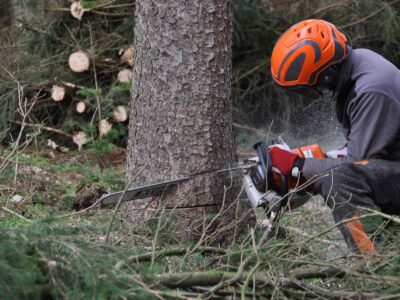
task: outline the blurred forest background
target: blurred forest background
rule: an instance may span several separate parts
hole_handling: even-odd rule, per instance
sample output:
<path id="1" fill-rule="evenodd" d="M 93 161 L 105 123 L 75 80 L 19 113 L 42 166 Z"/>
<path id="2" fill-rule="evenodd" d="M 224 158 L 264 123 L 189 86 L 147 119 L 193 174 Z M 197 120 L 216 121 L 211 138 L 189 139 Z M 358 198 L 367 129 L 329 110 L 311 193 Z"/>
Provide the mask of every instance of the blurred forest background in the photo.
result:
<path id="1" fill-rule="evenodd" d="M 103 151 L 113 145 L 125 147 L 127 136 L 127 122 L 134 50 L 133 40 L 134 0 L 82 0 L 76 3 L 66 0 L 2 0 L 0 8 L 0 129 L 6 142 L 15 140 L 23 120 L 26 127 L 25 133 L 41 129 L 41 135 L 35 137 L 36 143 L 48 144 L 61 149 L 68 147 L 73 149 L 90 146 Z M 351 37 L 355 47 L 368 47 L 383 55 L 399 66 L 400 60 L 399 1 L 386 2 L 374 0 L 366 1 L 348 0 L 335 2 L 304 0 L 298 1 L 234 0 L 234 11 L 232 101 L 236 143 L 239 149 L 249 149 L 255 141 L 263 137 L 271 128 L 273 135 L 280 135 L 293 146 L 315 142 L 327 147 L 334 147 L 342 141 L 332 102 L 325 99 L 312 102 L 283 93 L 273 85 L 269 70 L 269 59 L 275 40 L 292 24 L 304 18 L 322 18 L 334 23 Z M 17 111 L 19 100 L 23 100 L 30 113 L 24 120 L 24 113 Z M 73 53 L 77 65 L 73 71 L 69 62 L 73 59 Z"/>
<path id="2" fill-rule="evenodd" d="M 211 248 L 204 227 L 205 241 L 193 245 L 172 230 L 162 231 L 168 221 L 161 210 L 159 217 L 148 223 L 148 232 L 119 232 L 119 208 L 72 211 L 91 204 L 104 193 L 124 188 L 125 157 L 124 148 L 127 142 L 127 130 L 134 51 L 133 34 L 135 0 L 0 0 L 0 138 L 3 143 L 0 148 L 0 299 L 328 299 L 400 299 L 400 285 L 399 226 L 386 230 L 381 220 L 389 217 L 369 210 L 363 218 L 376 217 L 380 219 L 368 231 L 377 243 L 378 256 L 368 260 L 348 251 L 332 218 L 330 211 L 319 198 L 312 197 L 308 204 L 295 211 L 286 213 L 280 223 L 286 230 L 286 237 L 273 239 L 261 248 L 257 244 L 260 232 L 250 230 L 244 241 Z M 268 134 L 280 135 L 292 146 L 318 142 L 326 149 L 340 145 L 344 141 L 335 116 L 334 103 L 328 99 L 311 101 L 286 94 L 273 85 L 269 70 L 269 58 L 275 41 L 292 24 L 305 18 L 322 18 L 334 23 L 351 37 L 354 46 L 373 49 L 400 66 L 400 0 L 385 1 L 373 0 L 233 0 L 234 10 L 232 96 L 235 139 L 238 150 L 248 151 L 254 143 Z M 400 218 L 390 217 L 391 223 L 400 224 Z"/>

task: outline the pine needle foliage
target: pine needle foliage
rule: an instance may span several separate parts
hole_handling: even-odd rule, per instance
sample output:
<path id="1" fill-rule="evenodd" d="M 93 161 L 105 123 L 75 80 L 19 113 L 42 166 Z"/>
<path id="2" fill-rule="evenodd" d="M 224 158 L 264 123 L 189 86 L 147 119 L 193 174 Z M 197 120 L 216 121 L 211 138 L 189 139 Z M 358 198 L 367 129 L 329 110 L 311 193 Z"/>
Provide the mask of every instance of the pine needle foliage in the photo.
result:
<path id="1" fill-rule="evenodd" d="M 1 244 L 0 251 L 1 256 L 0 263 L 0 298 L 5 299 L 41 299 L 45 298 L 62 299 L 86 299 L 94 297 L 100 299 L 114 299 L 128 295 L 128 290 L 138 285 L 128 276 L 114 270 L 114 265 L 128 254 L 126 250 L 115 248 L 100 242 L 98 243 L 76 238 L 67 230 L 52 230 L 44 224 L 30 227 L 25 230 L 2 230 L 0 237 Z"/>
<path id="2" fill-rule="evenodd" d="M 183 241 L 178 245 L 162 242 L 156 238 L 156 234 L 141 237 L 135 240 L 128 239 L 121 244 L 108 243 L 97 237 L 105 232 L 100 227 L 88 229 L 87 225 L 61 223 L 55 219 L 47 218 L 27 226 L 11 229 L 0 230 L 0 298 L 5 299 L 118 299 L 122 298 L 135 299 L 156 299 L 163 295 L 166 299 L 189 298 L 207 298 L 207 294 L 221 282 L 225 281 L 222 289 L 216 289 L 212 298 L 227 297 L 234 300 L 236 294 L 246 298 L 273 299 L 350 299 L 384 297 L 394 297 L 400 292 L 398 275 L 399 269 L 398 241 L 394 238 L 398 233 L 398 229 L 385 232 L 384 239 L 378 242 L 380 255 L 374 259 L 366 259 L 356 255 L 338 251 L 335 260 L 322 259 L 327 253 L 325 235 L 306 238 L 288 232 L 285 240 L 274 239 L 256 250 L 250 234 L 241 244 L 220 248 L 189 244 Z M 333 241 L 328 251 L 337 251 Z M 234 284 L 228 281 L 237 278 Z M 248 263 L 242 266 L 244 259 Z M 238 272 L 242 272 L 241 276 L 237 277 Z"/>
<path id="3" fill-rule="evenodd" d="M 120 60 L 120 52 L 131 46 L 133 39 L 133 25 L 134 1 L 123 0 L 113 1 L 86 1 L 81 3 L 87 11 L 80 22 L 69 13 L 71 2 L 66 0 L 50 0 L 47 7 L 42 7 L 39 0 L 29 2 L 17 3 L 16 9 L 25 8 L 29 11 L 37 9 L 37 15 L 33 17 L 30 13 L 21 14 L 16 22 L 17 27 L 11 27 L 2 34 L 7 37 L 5 45 L 6 51 L 0 53 L 3 62 L 1 67 L 7 72 L 0 72 L 0 89 L 10 91 L 0 94 L 0 103 L 10 109 L 2 111 L 0 129 L 4 129 L 13 121 L 20 121 L 19 116 L 14 114 L 17 104 L 14 95 L 18 95 L 17 82 L 23 87 L 22 99 L 32 103 L 34 98 L 38 98 L 30 116 L 30 122 L 59 129 L 68 134 L 84 130 L 89 126 L 100 123 L 99 117 L 108 118 L 111 122 L 115 105 L 129 105 L 130 97 L 130 83 L 127 89 L 125 83 L 117 83 L 118 70 L 131 67 Z M 83 73 L 73 73 L 68 66 L 68 58 L 74 51 L 83 51 L 89 54 L 91 68 Z M 53 85 L 66 87 L 66 100 L 57 103 L 50 98 Z M 87 110 L 82 114 L 75 112 L 75 105 L 80 101 L 86 102 Z M 72 141 L 53 134 L 52 137 L 62 144 L 72 146 Z M 116 123 L 115 128 L 125 132 L 126 124 Z M 126 138 L 116 139 L 117 145 L 125 145 Z M 99 136 L 98 129 L 93 136 L 96 140 Z"/>

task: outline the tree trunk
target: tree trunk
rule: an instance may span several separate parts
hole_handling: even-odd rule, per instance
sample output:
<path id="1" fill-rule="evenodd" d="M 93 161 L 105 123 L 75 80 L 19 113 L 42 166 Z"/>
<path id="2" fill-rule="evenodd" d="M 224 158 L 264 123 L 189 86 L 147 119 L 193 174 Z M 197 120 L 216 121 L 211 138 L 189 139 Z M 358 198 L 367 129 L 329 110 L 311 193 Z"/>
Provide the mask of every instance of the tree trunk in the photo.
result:
<path id="1" fill-rule="evenodd" d="M 11 25 L 13 13 L 12 14 L 13 9 L 10 0 L 1 0 L 0 3 L 0 30 Z"/>
<path id="2" fill-rule="evenodd" d="M 194 178 L 180 185 L 178 189 L 165 194 L 161 199 L 149 199 L 145 201 L 130 203 L 125 206 L 124 225 L 137 228 L 139 222 L 150 219 L 157 210 L 177 208 L 173 211 L 179 216 L 175 225 L 193 233 L 193 228 L 186 227 L 197 216 L 204 217 L 205 213 L 218 211 L 223 200 L 224 185 L 229 185 L 229 179 L 217 175 L 216 171 L 234 162 L 235 158 L 232 129 L 230 87 L 231 77 L 231 42 L 232 16 L 231 1 L 223 0 L 182 0 L 170 1 L 138 0 L 136 4 L 134 75 L 133 80 L 127 164 L 127 185 L 131 187 L 194 175 Z M 135 178 L 135 172 L 144 167 L 143 171 Z"/>

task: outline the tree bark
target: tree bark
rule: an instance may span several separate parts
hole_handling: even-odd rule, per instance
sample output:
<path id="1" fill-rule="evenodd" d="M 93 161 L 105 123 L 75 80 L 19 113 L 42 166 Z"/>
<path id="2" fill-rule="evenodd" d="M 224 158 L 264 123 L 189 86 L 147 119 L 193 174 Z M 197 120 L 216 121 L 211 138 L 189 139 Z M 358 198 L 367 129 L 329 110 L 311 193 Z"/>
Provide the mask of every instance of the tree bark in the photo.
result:
<path id="1" fill-rule="evenodd" d="M 2 0 L 0 3 L 0 30 L 3 28 L 10 26 L 12 22 L 13 13 L 13 9 L 10 0 Z"/>
<path id="2" fill-rule="evenodd" d="M 223 201 L 224 185 L 230 184 L 226 179 L 217 175 L 216 171 L 234 162 L 235 156 L 232 129 L 230 87 L 231 77 L 231 44 L 232 14 L 231 1 L 223 0 L 184 0 L 168 1 L 140 0 L 136 2 L 135 23 L 135 47 L 134 68 L 127 163 L 127 185 L 131 187 L 184 177 L 190 175 L 196 175 L 192 180 L 180 185 L 178 189 L 149 204 L 149 200 L 131 203 L 125 206 L 124 225 L 137 227 L 137 222 L 149 218 L 150 207 L 155 210 L 161 208 L 180 208 L 185 221 L 205 212 L 214 211 Z M 141 174 L 135 177 L 135 171 L 145 166 Z"/>

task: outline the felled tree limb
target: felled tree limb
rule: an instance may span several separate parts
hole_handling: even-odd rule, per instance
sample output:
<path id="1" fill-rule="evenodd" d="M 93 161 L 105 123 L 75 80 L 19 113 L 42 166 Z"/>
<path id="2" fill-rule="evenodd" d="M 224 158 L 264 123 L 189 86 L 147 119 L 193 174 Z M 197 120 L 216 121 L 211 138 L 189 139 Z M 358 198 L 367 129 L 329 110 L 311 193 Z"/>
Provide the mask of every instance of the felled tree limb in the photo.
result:
<path id="1" fill-rule="evenodd" d="M 155 257 L 158 258 L 169 256 L 181 255 L 185 255 L 192 250 L 185 248 L 180 248 L 176 247 L 178 248 L 173 248 L 162 250 L 155 254 Z M 151 260 L 154 255 L 152 252 L 148 253 L 132 256 L 128 258 L 128 261 L 133 262 L 140 262 L 151 261 Z M 199 247 L 193 252 L 198 252 L 203 253 L 207 252 L 221 254 L 226 254 L 226 250 L 221 248 L 211 247 Z"/>
<path id="2" fill-rule="evenodd" d="M 278 278 L 273 278 L 261 273 L 255 273 L 251 276 L 253 280 L 249 280 L 249 284 L 263 286 L 268 285 L 275 288 L 278 285 L 283 288 L 301 289 L 307 292 L 313 292 L 317 294 L 331 298 L 348 299 L 371 299 L 377 296 L 376 294 L 357 291 L 334 291 L 310 284 L 302 282 L 297 279 L 291 279 L 283 276 Z M 188 288 L 198 286 L 212 286 L 217 284 L 222 281 L 229 281 L 237 277 L 237 273 L 233 272 L 226 272 L 211 271 L 207 272 L 200 272 L 160 274 L 146 280 L 153 282 L 156 282 L 162 285 L 174 288 Z M 311 278 L 317 278 L 321 276 L 322 273 L 325 277 L 329 274 L 321 272 L 314 272 L 314 277 L 308 277 Z M 243 273 L 240 279 L 240 283 L 247 277 L 248 273 Z M 304 276 L 302 273 L 299 277 Z M 310 272 L 307 276 L 311 276 Z"/>
<path id="3" fill-rule="evenodd" d="M 165 286 L 169 287 L 173 287 L 186 288 L 194 286 L 212 286 L 217 284 L 223 280 L 228 280 L 233 278 L 237 274 L 234 272 L 228 272 L 210 271 L 208 272 L 191 272 L 175 273 L 171 273 L 155 275 L 151 280 Z M 255 280 L 260 283 L 260 277 Z M 261 282 L 265 283 L 262 279 Z"/>
<path id="4" fill-rule="evenodd" d="M 24 126 L 35 128 L 40 129 L 38 130 L 43 130 L 59 134 L 69 138 L 72 138 L 72 135 L 69 134 L 64 132 L 61 130 L 54 128 L 46 126 L 44 126 L 40 124 L 36 124 L 24 123 Z M 15 124 L 22 125 L 22 122 L 16 121 L 10 121 Z"/>
<path id="5" fill-rule="evenodd" d="M 25 222 L 32 223 L 32 220 L 28 219 L 25 217 L 4 206 L 2 206 L 2 209 L 7 212 L 25 221 Z"/>
<path id="6" fill-rule="evenodd" d="M 263 286 L 268 285 L 275 288 L 278 286 L 282 288 L 290 288 L 303 290 L 307 292 L 311 292 L 331 298 L 348 299 L 371 299 L 377 296 L 376 294 L 356 291 L 338 290 L 334 291 L 310 284 L 304 283 L 296 279 L 292 279 L 282 276 L 277 278 L 273 278 L 267 275 L 259 273 L 254 273 L 248 284 Z M 222 281 L 229 281 L 237 277 L 237 273 L 233 272 L 228 272 L 210 271 L 208 272 L 192 272 L 160 274 L 150 278 L 143 279 L 144 281 L 155 282 L 161 285 L 174 288 L 188 288 L 198 286 L 212 286 L 217 284 Z M 314 272 L 315 278 L 319 277 L 321 274 L 328 275 L 322 272 Z M 246 277 L 247 273 L 243 273 L 242 279 Z M 300 277 L 305 275 L 299 275 Z"/>
<path id="7" fill-rule="evenodd" d="M 207 272 L 202 272 L 178 273 L 170 274 L 172 273 L 156 275 L 153 279 L 164 285 L 171 287 L 180 287 L 203 286 L 209 286 L 217 284 L 222 280 L 229 281 L 237 277 L 237 272 L 228 272 L 211 271 Z M 327 268 L 318 268 L 296 269 L 289 273 L 297 280 L 304 279 L 326 278 L 337 277 L 342 277 L 346 274 L 344 271 L 333 267 Z M 255 282 L 261 284 L 272 284 L 273 279 L 261 273 L 254 273 L 253 276 Z M 243 272 L 238 281 L 240 281 L 248 276 L 247 272 Z M 284 282 L 290 281 L 291 279 L 283 277 Z"/>
<path id="8" fill-rule="evenodd" d="M 345 276 L 346 272 L 338 268 L 332 267 L 325 267 L 327 268 L 319 267 L 316 267 L 312 268 L 303 268 L 295 269 L 289 273 L 297 279 L 301 279 L 322 278 L 330 278 L 334 277 L 341 278 Z"/>
<path id="9" fill-rule="evenodd" d="M 324 298 L 345 299 L 362 299 L 366 300 L 370 299 L 374 299 L 379 295 L 372 293 L 368 293 L 356 291 L 338 290 L 331 290 L 327 289 L 314 285 L 309 284 L 296 280 L 291 280 L 287 282 L 288 287 L 301 289 L 307 292 L 312 292 L 319 295 L 323 296 Z"/>
<path id="10" fill-rule="evenodd" d="M 47 32 L 40 29 L 41 28 L 37 28 L 27 25 L 28 24 L 19 23 L 15 25 L 17 26 L 16 27 L 26 30 L 31 31 L 42 34 L 48 34 Z"/>

